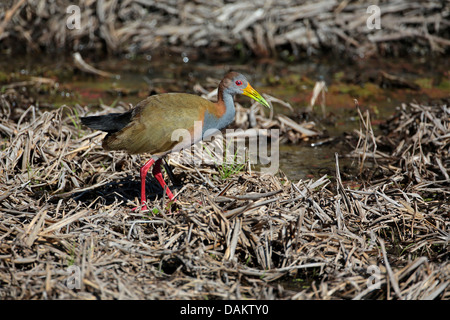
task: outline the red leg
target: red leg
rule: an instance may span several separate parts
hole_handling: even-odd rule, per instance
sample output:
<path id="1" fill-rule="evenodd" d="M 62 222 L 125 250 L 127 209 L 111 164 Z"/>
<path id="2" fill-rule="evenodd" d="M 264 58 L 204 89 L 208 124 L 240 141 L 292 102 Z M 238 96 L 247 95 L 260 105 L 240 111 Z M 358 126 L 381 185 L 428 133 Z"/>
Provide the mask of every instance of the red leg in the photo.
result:
<path id="1" fill-rule="evenodd" d="M 174 197 L 172 193 L 165 182 L 163 178 L 160 165 L 161 165 L 161 163 L 162 159 L 158 159 L 160 160 L 157 160 L 153 168 L 152 172 L 154 176 L 158 181 L 163 189 L 164 190 L 171 201 L 174 200 Z"/>
<path id="2" fill-rule="evenodd" d="M 155 162 L 156 161 L 152 158 L 146 162 L 140 169 L 141 187 L 141 209 L 145 211 L 148 211 L 148 209 L 146 205 L 145 206 L 146 196 L 146 177 L 148 172 L 150 168 Z M 134 208 L 133 211 L 137 209 L 138 208 Z"/>
<path id="3" fill-rule="evenodd" d="M 163 178 L 160 166 L 161 164 L 161 158 L 156 161 L 152 158 L 144 164 L 140 169 L 141 187 L 141 210 L 145 211 L 149 211 L 145 203 L 146 201 L 146 177 L 148 172 L 150 168 L 154 165 L 152 172 L 155 177 L 158 181 L 163 189 L 166 193 L 171 201 L 174 201 L 174 197 L 172 193 L 167 186 Z M 134 208 L 133 211 L 137 210 L 139 208 Z"/>

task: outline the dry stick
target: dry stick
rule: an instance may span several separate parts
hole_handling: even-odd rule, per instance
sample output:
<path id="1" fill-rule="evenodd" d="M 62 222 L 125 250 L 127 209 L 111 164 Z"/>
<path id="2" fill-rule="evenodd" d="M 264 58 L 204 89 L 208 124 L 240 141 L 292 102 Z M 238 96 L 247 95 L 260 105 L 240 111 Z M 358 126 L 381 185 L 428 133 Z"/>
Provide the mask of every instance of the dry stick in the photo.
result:
<path id="1" fill-rule="evenodd" d="M 241 232 L 242 224 L 242 219 L 239 218 L 235 220 L 233 233 L 230 244 L 229 249 L 228 247 L 225 253 L 224 258 L 225 259 L 230 261 L 233 260 L 238 242 L 239 236 Z"/>
<path id="2" fill-rule="evenodd" d="M 129 230 L 127 237 L 127 239 L 131 239 L 131 235 L 136 224 L 160 224 L 165 225 L 166 223 L 166 221 L 164 220 L 136 220 L 134 221 L 133 221 Z"/>
<path id="3" fill-rule="evenodd" d="M 446 281 L 446 282 L 442 284 L 434 291 L 428 295 L 422 298 L 422 300 L 434 300 L 442 291 L 446 289 L 446 288 L 450 283 L 450 281 Z"/>
<path id="4" fill-rule="evenodd" d="M 317 81 L 313 89 L 313 91 L 309 106 L 308 105 L 306 109 L 307 113 L 312 111 L 316 101 L 319 96 L 320 93 L 321 95 L 321 107 L 323 115 L 323 119 L 324 118 L 326 117 L 325 104 L 325 92 L 327 91 L 326 82 L 324 81 Z"/>
<path id="5" fill-rule="evenodd" d="M 439 168 L 445 177 L 446 180 L 450 180 L 450 178 L 449 174 L 448 174 L 446 169 L 439 158 L 437 156 L 435 159 L 437 163 Z"/>
<path id="6" fill-rule="evenodd" d="M 108 180 L 106 180 L 84 188 L 74 189 L 73 190 L 63 193 L 59 194 L 55 194 L 51 195 L 50 199 L 57 198 L 66 198 L 72 195 L 72 194 L 79 193 L 94 189 L 98 188 L 111 182 Z"/>
<path id="7" fill-rule="evenodd" d="M 409 273 L 417 268 L 428 260 L 426 257 L 421 257 L 416 260 L 409 265 L 404 267 L 404 268 L 396 272 L 396 276 L 398 277 L 398 281 L 402 279 L 409 274 Z M 359 300 L 363 298 L 366 295 L 375 289 L 369 286 L 369 287 L 361 292 L 356 296 L 352 299 L 355 300 Z M 384 280 L 380 280 L 379 284 L 380 286 L 384 285 L 387 281 L 386 279 L 382 279 Z"/>
<path id="8" fill-rule="evenodd" d="M 318 134 L 317 132 L 310 130 L 306 128 L 289 118 L 285 116 L 279 115 L 278 118 L 279 121 L 284 124 L 288 126 L 294 130 L 298 132 L 304 136 L 312 137 L 313 136 L 317 136 Z"/>
<path id="9" fill-rule="evenodd" d="M 362 160 L 359 156 L 360 166 L 359 173 L 361 174 L 363 169 L 364 163 L 366 157 L 367 145 L 367 134 L 364 137 Z M 360 125 L 363 124 L 365 128 L 367 133 L 367 128 L 364 122 L 364 119 L 361 113 L 360 107 L 357 99 L 354 99 L 354 102 L 357 109 L 360 121 Z M 356 150 L 360 148 L 360 143 L 363 135 L 362 132 L 362 128 L 360 127 L 359 139 L 357 145 L 358 146 L 354 149 Z"/>
<path id="10" fill-rule="evenodd" d="M 87 214 L 91 212 L 85 209 L 73 215 L 71 215 L 63 219 L 40 232 L 39 235 L 44 235 L 57 230 L 73 222 L 78 220 Z"/>
<path id="11" fill-rule="evenodd" d="M 111 73 L 96 69 L 85 62 L 81 56 L 80 53 L 76 52 L 73 55 L 74 62 L 77 67 L 82 71 L 89 73 L 95 74 L 104 77 L 115 77 L 115 75 Z"/>
<path id="12" fill-rule="evenodd" d="M 284 190 L 280 189 L 279 190 L 263 193 L 251 193 L 243 195 L 239 195 L 231 196 L 233 195 L 217 197 L 214 199 L 219 202 L 221 202 L 221 200 L 229 199 L 240 200 L 258 200 L 264 197 L 268 197 L 279 193 L 283 191 Z"/>
<path id="13" fill-rule="evenodd" d="M 249 203 L 249 204 L 226 212 L 225 217 L 229 219 L 230 218 L 234 215 L 236 215 L 245 212 L 245 211 L 257 208 L 257 207 L 265 205 L 279 200 L 279 198 L 273 198 L 275 199 L 270 199 L 263 201 L 253 203 Z"/>
<path id="14" fill-rule="evenodd" d="M 353 207 L 351 203 L 343 186 L 342 181 L 340 174 L 339 161 L 339 157 L 338 153 L 335 153 L 336 165 L 336 170 L 337 190 L 337 194 L 341 194 L 343 198 L 349 212 L 354 213 Z"/>
<path id="15" fill-rule="evenodd" d="M 298 269 L 314 268 L 318 267 L 322 267 L 326 265 L 327 264 L 322 262 L 319 262 L 315 263 L 311 263 L 300 265 L 296 265 L 280 268 L 268 270 L 264 270 L 246 269 L 238 269 L 237 272 L 248 275 L 261 276 L 272 275 L 276 274 L 290 271 Z M 229 272 L 236 272 L 236 270 L 230 268 Z"/>
<path id="16" fill-rule="evenodd" d="M 389 277 L 389 279 L 393 287 L 395 292 L 399 299 L 403 300 L 397 280 L 390 266 L 385 248 L 384 241 L 380 238 L 379 241 L 381 248 L 382 254 L 385 262 L 385 266 Z"/>
<path id="17" fill-rule="evenodd" d="M 31 246 L 37 237 L 39 232 L 43 226 L 46 215 L 48 211 L 46 207 L 45 207 L 39 212 L 38 212 L 29 225 L 25 231 L 23 235 L 23 237 L 29 236 L 26 238 L 25 243 L 28 247 L 32 247 Z"/>
<path id="18" fill-rule="evenodd" d="M 194 168 L 198 175 L 202 178 L 204 182 L 208 184 L 211 188 L 216 189 L 218 189 L 213 183 L 211 180 L 207 178 L 202 174 L 201 173 L 198 169 L 198 168 L 194 167 L 196 168 Z"/>
<path id="19" fill-rule="evenodd" d="M 0 39 L 1 39 L 5 28 L 16 12 L 23 4 L 26 0 L 19 0 L 11 9 L 6 12 L 5 17 L 1 24 L 0 25 Z"/>

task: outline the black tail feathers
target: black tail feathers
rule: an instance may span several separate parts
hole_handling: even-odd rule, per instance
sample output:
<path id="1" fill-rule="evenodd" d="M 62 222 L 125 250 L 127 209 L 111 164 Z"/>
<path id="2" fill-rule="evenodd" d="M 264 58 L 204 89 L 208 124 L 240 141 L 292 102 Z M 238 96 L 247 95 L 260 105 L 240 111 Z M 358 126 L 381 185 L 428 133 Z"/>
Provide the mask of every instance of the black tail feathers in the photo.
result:
<path id="1" fill-rule="evenodd" d="M 132 115 L 131 111 L 123 113 L 113 113 L 105 115 L 99 116 L 94 116 L 84 117 L 80 118 L 81 123 L 92 129 L 104 131 L 109 133 L 113 133 L 119 131 L 125 127 L 130 122 Z"/>

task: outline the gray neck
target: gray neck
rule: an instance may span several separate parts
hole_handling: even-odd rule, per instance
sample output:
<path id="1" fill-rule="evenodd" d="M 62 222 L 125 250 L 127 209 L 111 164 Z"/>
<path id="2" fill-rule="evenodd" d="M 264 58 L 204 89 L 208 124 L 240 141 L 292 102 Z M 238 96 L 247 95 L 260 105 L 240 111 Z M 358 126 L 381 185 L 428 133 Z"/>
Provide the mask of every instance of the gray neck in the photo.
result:
<path id="1" fill-rule="evenodd" d="M 220 120 L 224 123 L 223 127 L 219 127 L 221 129 L 227 126 L 234 121 L 235 115 L 235 108 L 234 99 L 232 95 L 225 92 L 224 92 L 223 96 L 225 107 L 226 105 L 226 111 L 222 118 Z"/>
<path id="2" fill-rule="evenodd" d="M 220 119 L 211 114 L 207 112 L 205 113 L 205 117 L 203 130 L 202 134 L 204 134 L 206 130 L 211 129 L 216 129 L 220 130 L 224 128 L 234 121 L 235 115 L 235 109 L 233 96 L 227 92 L 223 92 L 223 99 L 226 109 L 225 113 Z"/>

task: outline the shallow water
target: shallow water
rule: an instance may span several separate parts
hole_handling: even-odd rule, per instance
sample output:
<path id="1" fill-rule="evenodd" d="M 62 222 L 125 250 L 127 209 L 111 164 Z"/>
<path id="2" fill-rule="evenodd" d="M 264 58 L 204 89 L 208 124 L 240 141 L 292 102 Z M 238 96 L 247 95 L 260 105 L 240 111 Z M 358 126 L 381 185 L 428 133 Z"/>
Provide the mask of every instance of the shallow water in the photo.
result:
<path id="1" fill-rule="evenodd" d="M 151 93 L 172 92 L 193 92 L 193 86 L 197 83 L 204 85 L 209 78 L 219 79 L 228 71 L 232 69 L 246 74 L 253 86 L 261 93 L 267 93 L 290 103 L 294 109 L 293 113 L 284 107 L 275 105 L 275 111 L 292 116 L 301 114 L 309 103 L 314 84 L 317 80 L 325 80 L 328 87 L 325 104 L 326 118 L 321 121 L 322 112 L 320 106 L 315 106 L 317 126 L 331 137 L 337 137 L 360 127 L 353 100 L 357 98 L 362 110 L 369 109 L 373 125 L 376 131 L 378 124 L 393 114 L 400 103 L 413 101 L 424 102 L 450 96 L 450 64 L 448 59 L 408 59 L 360 60 L 349 63 L 333 59 L 327 59 L 290 63 L 272 60 L 220 63 L 195 61 L 184 54 L 168 56 L 164 59 L 148 56 L 131 59 L 85 60 L 99 69 L 116 74 L 116 78 L 108 79 L 86 74 L 74 68 L 70 59 L 45 58 L 39 62 L 29 57 L 18 57 L 13 60 L 5 56 L 0 63 L 2 74 L 10 83 L 34 76 L 54 79 L 58 83 L 57 90 L 37 94 L 37 103 L 44 102 L 56 105 L 88 105 L 94 108 L 100 103 L 113 104 L 120 100 L 129 103 L 135 104 Z M 321 176 L 325 174 L 333 175 L 335 171 L 335 153 L 343 154 L 347 152 L 348 147 L 337 143 L 329 143 L 315 147 L 311 147 L 312 140 L 295 145 L 281 145 L 280 150 L 280 169 L 294 180 Z M 386 83 L 380 80 L 380 71 L 393 75 L 405 83 L 420 86 L 419 88 L 398 88 L 396 83 Z M 351 159 L 342 159 L 341 165 L 351 171 L 356 166 Z M 238 98 L 244 105 L 248 105 L 248 97 Z"/>

